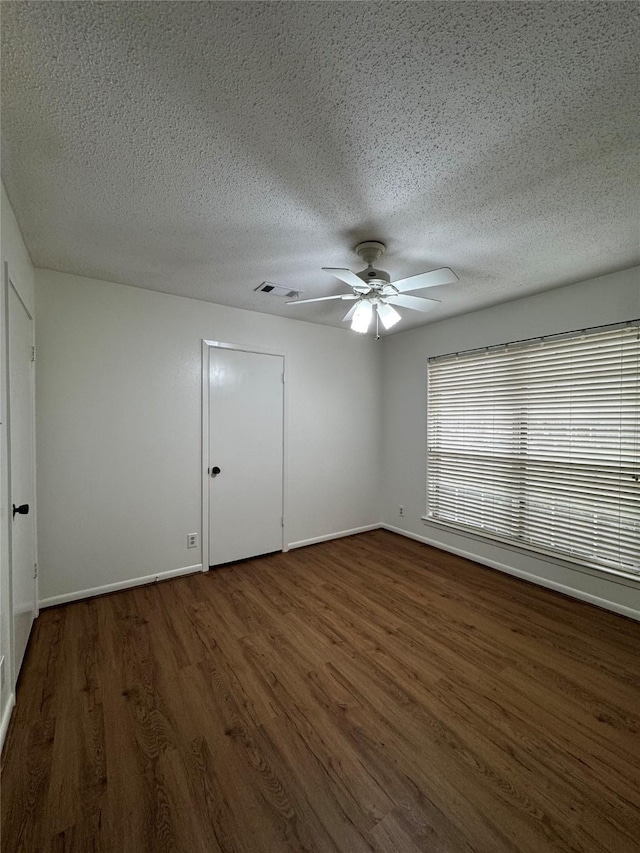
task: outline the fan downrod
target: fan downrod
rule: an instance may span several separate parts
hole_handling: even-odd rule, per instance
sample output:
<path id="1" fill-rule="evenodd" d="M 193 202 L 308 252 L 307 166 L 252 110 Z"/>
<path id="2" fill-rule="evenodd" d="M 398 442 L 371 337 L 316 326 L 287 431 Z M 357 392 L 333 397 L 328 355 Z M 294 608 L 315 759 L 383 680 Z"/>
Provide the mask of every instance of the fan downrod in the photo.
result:
<path id="1" fill-rule="evenodd" d="M 386 245 L 378 241 L 365 241 L 358 244 L 355 248 L 356 254 L 369 266 L 373 265 L 377 260 L 383 256 L 386 250 Z"/>

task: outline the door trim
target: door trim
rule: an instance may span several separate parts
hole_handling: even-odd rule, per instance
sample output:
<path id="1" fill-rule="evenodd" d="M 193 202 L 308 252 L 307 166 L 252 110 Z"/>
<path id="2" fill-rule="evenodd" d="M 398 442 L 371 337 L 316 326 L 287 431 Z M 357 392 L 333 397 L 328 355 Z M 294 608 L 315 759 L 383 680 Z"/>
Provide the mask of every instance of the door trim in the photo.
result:
<path id="1" fill-rule="evenodd" d="M 13 281 L 7 260 L 3 266 L 3 289 L 4 327 L 2 331 L 4 338 L 4 400 L 5 442 L 1 452 L 5 454 L 6 488 L 4 499 L 6 510 L 3 534 L 6 538 L 6 549 L 8 574 L 9 618 L 9 648 L 5 656 L 6 680 L 9 692 L 14 693 L 19 673 L 15 666 L 15 648 L 13 606 L 13 527 L 10 510 L 12 502 L 11 419 L 10 338 L 10 294 L 12 290 L 31 322 L 31 346 L 35 345 L 35 329 L 34 318 Z M 32 461 L 33 551 L 35 564 L 38 565 L 35 448 L 35 428 L 36 424 L 35 401 L 35 365 L 31 377 L 29 389 L 32 409 Z M 33 616 L 34 622 L 39 614 L 39 579 L 36 575 L 34 582 Z"/>
<path id="2" fill-rule="evenodd" d="M 202 505 L 201 530 L 201 552 L 202 572 L 209 571 L 209 476 L 208 469 L 210 464 L 209 450 L 210 411 L 209 376 L 210 354 L 212 348 L 227 349 L 258 354 L 277 356 L 283 358 L 283 436 L 282 509 L 283 522 L 282 531 L 282 552 L 288 551 L 286 534 L 287 524 L 288 442 L 288 423 L 287 354 L 283 350 L 251 345 L 244 345 L 214 340 L 202 339 L 202 351 L 201 374 L 202 379 L 201 400 L 202 421 L 201 444 L 201 483 Z"/>

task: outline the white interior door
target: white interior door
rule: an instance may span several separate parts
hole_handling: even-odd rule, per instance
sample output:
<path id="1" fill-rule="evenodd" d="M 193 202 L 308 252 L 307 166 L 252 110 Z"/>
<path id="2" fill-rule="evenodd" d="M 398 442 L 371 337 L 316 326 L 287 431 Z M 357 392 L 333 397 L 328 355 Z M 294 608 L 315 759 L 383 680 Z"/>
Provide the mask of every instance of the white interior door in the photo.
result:
<path id="1" fill-rule="evenodd" d="M 8 289 L 9 427 L 9 459 L 11 531 L 11 577 L 13 616 L 13 644 L 14 672 L 17 679 L 36 612 L 34 497 L 34 472 L 33 319 L 9 280 Z"/>
<path id="2" fill-rule="evenodd" d="M 209 346 L 209 565 L 213 566 L 283 549 L 283 445 L 284 357 Z"/>

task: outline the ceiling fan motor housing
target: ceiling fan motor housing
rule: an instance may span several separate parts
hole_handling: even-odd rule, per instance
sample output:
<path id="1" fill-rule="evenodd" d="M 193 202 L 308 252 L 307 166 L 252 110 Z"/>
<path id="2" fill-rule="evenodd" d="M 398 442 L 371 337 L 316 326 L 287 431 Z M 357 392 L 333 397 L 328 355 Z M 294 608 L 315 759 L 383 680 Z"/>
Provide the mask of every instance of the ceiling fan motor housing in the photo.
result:
<path id="1" fill-rule="evenodd" d="M 382 285 L 390 283 L 390 275 L 385 271 L 377 269 L 371 266 L 367 267 L 369 268 L 355 274 L 369 285 L 374 285 L 378 284 Z"/>
<path id="2" fill-rule="evenodd" d="M 367 269 L 355 274 L 370 287 L 380 287 L 390 283 L 390 275 L 386 272 L 373 267 L 373 264 L 384 255 L 386 248 L 384 244 L 378 241 L 366 241 L 359 243 L 355 248 L 355 253 L 368 265 Z"/>

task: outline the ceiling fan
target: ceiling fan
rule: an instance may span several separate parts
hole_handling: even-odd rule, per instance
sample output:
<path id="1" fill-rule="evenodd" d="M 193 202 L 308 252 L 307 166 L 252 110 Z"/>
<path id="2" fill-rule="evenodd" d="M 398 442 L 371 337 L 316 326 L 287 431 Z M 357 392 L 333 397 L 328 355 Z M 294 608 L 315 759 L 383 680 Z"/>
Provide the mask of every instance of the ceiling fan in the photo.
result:
<path id="1" fill-rule="evenodd" d="M 355 274 L 350 269 L 330 268 L 321 268 L 326 272 L 330 273 L 351 287 L 351 293 L 340 294 L 331 296 L 291 301 L 286 304 L 302 304 L 332 300 L 354 301 L 355 303 L 343 318 L 344 322 L 351 321 L 351 330 L 364 334 L 368 332 L 375 311 L 376 320 L 381 322 L 386 331 L 400 320 L 401 316 L 394 306 L 425 312 L 429 311 L 438 300 L 420 296 L 404 295 L 413 290 L 452 283 L 459 280 L 450 268 L 443 268 L 419 274 L 392 282 L 388 273 L 372 266 L 386 251 L 385 245 L 377 241 L 366 241 L 358 244 L 354 250 L 367 265 L 367 269 Z"/>

